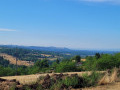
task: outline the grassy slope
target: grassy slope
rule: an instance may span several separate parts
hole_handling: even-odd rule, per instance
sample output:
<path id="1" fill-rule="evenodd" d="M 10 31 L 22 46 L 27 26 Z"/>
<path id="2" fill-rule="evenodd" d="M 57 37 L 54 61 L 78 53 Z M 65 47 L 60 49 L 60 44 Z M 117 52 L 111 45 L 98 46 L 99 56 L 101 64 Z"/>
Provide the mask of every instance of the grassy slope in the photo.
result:
<path id="1" fill-rule="evenodd" d="M 9 63 L 16 65 L 16 58 L 10 55 L 2 53 L 0 53 L 0 56 L 3 56 L 3 58 L 9 61 L 11 62 Z M 22 65 L 29 66 L 34 64 L 31 62 L 29 63 L 28 61 L 18 60 L 17 63 L 18 65 Z"/>
<path id="2" fill-rule="evenodd" d="M 45 74 L 41 74 L 29 75 L 18 76 L 14 76 L 0 77 L 2 78 L 11 80 L 12 79 L 16 79 L 17 80 L 22 84 L 32 84 L 37 81 L 37 80 L 39 77 L 40 76 L 46 76 L 47 74 L 46 72 Z M 83 90 L 120 90 L 120 82 L 116 82 L 114 81 L 112 82 L 107 84 L 94 87 L 84 88 L 81 89 Z M 80 76 L 81 76 L 86 73 L 90 74 L 92 72 L 67 72 L 62 74 L 67 74 L 71 75 L 72 74 L 76 74 L 76 73 Z M 116 75 L 114 71 L 111 76 L 107 76 L 105 75 L 106 78 L 110 77 L 108 78 L 112 78 L 116 77 Z M 101 73 L 107 72 L 105 71 L 101 71 Z M 74 90 L 81 90 L 79 89 L 71 89 Z M 53 75 L 53 73 L 48 74 L 51 75 Z M 57 74 L 59 73 L 54 73 Z"/>
<path id="3" fill-rule="evenodd" d="M 12 80 L 10 79 L 15 79 L 21 83 L 22 84 L 30 84 L 36 82 L 37 79 L 41 76 L 46 76 L 48 73 L 44 73 L 46 74 L 40 74 L 30 75 L 16 76 L 12 76 L 0 77 L 2 78 Z M 68 75 L 75 74 L 79 74 L 77 75 L 81 76 L 86 73 L 90 74 L 92 72 L 67 72 L 62 74 L 70 74 Z M 49 73 L 50 74 L 48 75 L 58 74 L 60 73 Z M 106 71 L 101 71 L 102 73 Z"/>

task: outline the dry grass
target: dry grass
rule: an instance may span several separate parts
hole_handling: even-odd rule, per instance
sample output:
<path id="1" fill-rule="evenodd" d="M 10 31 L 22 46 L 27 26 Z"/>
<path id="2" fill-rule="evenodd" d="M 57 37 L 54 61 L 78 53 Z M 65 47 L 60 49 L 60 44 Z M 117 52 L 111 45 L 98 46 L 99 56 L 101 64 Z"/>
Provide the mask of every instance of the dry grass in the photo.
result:
<path id="1" fill-rule="evenodd" d="M 48 74 L 51 76 L 52 75 L 55 73 L 45 73 L 46 74 L 40 74 L 30 75 L 16 76 L 12 76 L 0 77 L 2 78 L 12 80 L 10 79 L 15 79 L 21 83 L 22 84 L 28 84 L 35 83 L 40 76 L 46 76 Z M 69 74 L 67 75 L 75 74 L 79 74 L 77 75 L 81 76 L 86 73 L 90 74 L 92 72 L 67 72 L 62 74 Z M 101 71 L 101 73 L 104 73 L 104 71 Z M 56 73 L 55 74 L 59 74 L 60 73 Z"/>
<path id="2" fill-rule="evenodd" d="M 120 82 L 118 82 L 120 78 L 117 76 L 120 74 L 117 68 L 114 68 L 112 72 L 113 73 L 106 72 L 106 73 L 100 81 L 98 82 L 99 86 L 96 87 L 84 88 L 81 90 L 120 90 Z M 74 90 L 74 89 L 73 88 L 73 90 Z M 77 89 L 76 88 L 76 90 L 77 90 Z M 78 88 L 78 90 L 79 90 L 79 89 Z"/>
<path id="3" fill-rule="evenodd" d="M 98 84 L 101 85 L 103 85 L 111 83 L 116 82 L 118 78 L 118 69 L 116 68 L 114 68 L 112 73 L 111 74 L 107 72 L 104 77 L 100 80 Z"/>
<path id="4" fill-rule="evenodd" d="M 120 90 L 120 82 L 115 82 L 117 79 L 117 71 L 119 70 L 115 69 L 114 69 L 112 73 L 109 75 L 108 76 L 107 72 L 103 71 L 99 72 L 102 73 L 106 73 L 105 75 L 101 80 L 103 82 L 107 82 L 106 85 L 102 85 L 95 87 L 86 88 L 78 89 L 71 89 L 74 90 Z M 14 76 L 0 77 L 2 78 L 12 80 L 10 79 L 15 79 L 19 81 L 20 81 L 21 84 L 32 84 L 36 82 L 39 77 L 40 76 L 44 76 L 48 74 L 46 73 L 47 74 L 42 74 L 30 75 L 18 76 Z M 92 72 L 67 72 L 69 73 L 64 73 L 62 74 L 67 74 L 71 75 L 72 74 L 76 74 L 76 73 L 80 76 L 81 76 L 86 73 L 90 74 Z M 49 75 L 53 75 L 53 73 L 49 73 Z M 55 73 L 58 74 L 60 73 Z M 112 83 L 109 83 L 110 82 Z M 116 83 L 113 83 L 114 82 Z"/>
<path id="5" fill-rule="evenodd" d="M 48 60 L 53 61 L 57 60 L 57 58 L 47 58 Z M 40 60 L 44 60 L 46 58 L 37 58 Z"/>
<path id="6" fill-rule="evenodd" d="M 117 68 L 116 69 L 115 67 L 111 73 L 107 72 L 109 71 L 105 72 L 105 74 L 102 79 L 98 82 L 99 86 L 93 87 L 84 88 L 78 89 L 71 89 L 74 90 L 120 90 L 120 82 L 118 82 L 120 78 L 118 77 L 120 73 L 119 72 Z M 104 85 L 103 86 L 103 84 L 104 84 Z"/>
<path id="7" fill-rule="evenodd" d="M 47 57 L 51 57 L 53 55 L 44 54 L 40 54 L 43 56 Z"/>
<path id="8" fill-rule="evenodd" d="M 85 88 L 79 89 L 71 89 L 74 90 L 120 90 L 120 82 L 115 82 L 119 79 L 118 76 L 119 73 L 117 68 L 114 68 L 112 72 L 111 73 L 104 71 L 98 71 L 101 73 L 105 73 L 105 74 L 102 79 L 100 79 L 98 83 L 100 85 L 96 87 Z M 40 76 L 46 76 L 48 74 L 51 76 L 52 75 L 55 73 L 45 73 L 46 74 L 40 74 L 30 75 L 18 76 L 14 76 L 0 77 L 2 78 L 11 80 L 12 79 L 16 79 L 17 80 L 22 84 L 31 84 L 35 83 Z M 75 74 L 79 74 L 77 75 L 81 76 L 86 73 L 88 73 L 89 76 L 91 73 L 92 72 L 87 71 L 89 72 L 67 72 L 62 74 L 69 74 L 67 75 Z M 56 73 L 55 74 L 59 74 L 60 73 Z"/>
<path id="9" fill-rule="evenodd" d="M 10 55 L 2 53 L 0 53 L 0 56 L 3 56 L 3 58 L 9 61 L 10 61 L 10 63 L 15 65 L 16 63 L 16 58 Z M 33 62 L 25 61 L 21 60 L 18 60 L 17 63 L 18 65 L 22 65 L 29 66 L 35 64 Z"/>
<path id="10" fill-rule="evenodd" d="M 83 60 L 83 62 L 87 60 L 85 59 L 81 59 L 82 62 Z"/>
<path id="11" fill-rule="evenodd" d="M 57 58 L 49 58 L 50 62 L 51 61 L 57 60 Z"/>
<path id="12" fill-rule="evenodd" d="M 84 88 L 82 90 L 120 90 L 120 82 L 118 82 L 114 83 L 105 85 L 98 86 L 96 87 Z M 79 90 L 81 89 L 72 89 L 75 90 Z"/>

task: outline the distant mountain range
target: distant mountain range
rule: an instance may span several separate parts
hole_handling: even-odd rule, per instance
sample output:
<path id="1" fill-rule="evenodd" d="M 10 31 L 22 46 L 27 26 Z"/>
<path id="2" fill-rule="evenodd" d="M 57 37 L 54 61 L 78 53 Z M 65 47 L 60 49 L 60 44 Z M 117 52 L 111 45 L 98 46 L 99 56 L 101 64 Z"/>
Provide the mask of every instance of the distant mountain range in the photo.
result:
<path id="1" fill-rule="evenodd" d="M 12 45 L 0 45 L 0 47 L 4 47 L 13 48 L 17 48 L 15 47 L 19 48 L 30 49 L 34 50 L 47 51 L 53 52 L 64 53 L 68 53 L 74 55 L 81 55 L 85 56 L 90 55 L 95 55 L 93 54 L 100 52 L 98 53 L 102 53 L 106 54 L 104 53 L 111 54 L 118 53 L 118 51 L 113 51 L 99 50 L 74 50 L 67 48 L 51 47 L 47 47 L 33 46 L 26 46 Z"/>

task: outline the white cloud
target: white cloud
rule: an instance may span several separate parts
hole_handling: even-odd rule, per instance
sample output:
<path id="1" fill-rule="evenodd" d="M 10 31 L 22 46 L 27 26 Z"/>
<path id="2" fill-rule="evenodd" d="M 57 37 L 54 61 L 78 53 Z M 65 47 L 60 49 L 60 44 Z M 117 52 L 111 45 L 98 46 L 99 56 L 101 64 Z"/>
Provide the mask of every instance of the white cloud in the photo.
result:
<path id="1" fill-rule="evenodd" d="M 10 29 L 6 29 L 0 28 L 0 31 L 7 31 L 8 32 L 15 31 L 17 30 Z"/>

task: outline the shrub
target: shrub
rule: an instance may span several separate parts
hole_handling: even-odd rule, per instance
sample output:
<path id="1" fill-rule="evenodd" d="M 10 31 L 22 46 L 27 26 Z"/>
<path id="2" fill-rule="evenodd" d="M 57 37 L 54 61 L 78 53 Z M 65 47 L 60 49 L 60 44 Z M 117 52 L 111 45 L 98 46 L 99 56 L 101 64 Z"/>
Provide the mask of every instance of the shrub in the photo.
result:
<path id="1" fill-rule="evenodd" d="M 120 63 L 120 53 L 118 53 L 114 55 L 106 54 L 102 54 L 99 58 L 95 59 L 97 58 L 94 56 L 92 57 L 90 56 L 86 58 L 86 61 L 83 66 L 84 66 L 85 70 L 102 70 L 111 69 L 115 67 L 119 67 Z"/>
<path id="2" fill-rule="evenodd" d="M 69 86 L 76 87 L 79 83 L 79 78 L 77 76 L 69 77 L 70 76 L 66 77 L 63 81 L 63 85 L 64 83 L 68 88 Z"/>
<path id="3" fill-rule="evenodd" d="M 27 90 L 33 90 L 28 86 L 24 86 L 23 89 L 24 90 L 24 89 Z M 14 90 L 15 90 L 15 89 L 14 88 Z"/>
<path id="4" fill-rule="evenodd" d="M 13 84 L 10 88 L 10 90 L 16 90 L 16 84 Z"/>
<path id="5" fill-rule="evenodd" d="M 63 84 L 64 83 L 60 80 L 59 80 L 51 86 L 50 90 L 60 90 Z"/>
<path id="6" fill-rule="evenodd" d="M 39 84 L 36 89 L 37 90 L 44 90 L 42 86 L 42 85 Z"/>
<path id="7" fill-rule="evenodd" d="M 74 62 L 69 62 L 71 61 L 68 62 L 67 60 L 66 62 L 62 62 L 59 64 L 57 66 L 55 71 L 58 72 L 68 72 L 72 71 L 72 72 L 76 71 L 76 66 Z"/>
<path id="8" fill-rule="evenodd" d="M 98 73 L 94 71 L 90 74 L 91 75 L 85 74 L 83 76 L 83 81 L 84 79 L 83 86 L 84 87 L 86 87 L 98 85 L 97 84 L 98 81 L 101 77 L 100 73 Z"/>

